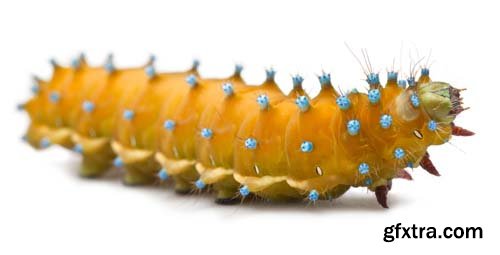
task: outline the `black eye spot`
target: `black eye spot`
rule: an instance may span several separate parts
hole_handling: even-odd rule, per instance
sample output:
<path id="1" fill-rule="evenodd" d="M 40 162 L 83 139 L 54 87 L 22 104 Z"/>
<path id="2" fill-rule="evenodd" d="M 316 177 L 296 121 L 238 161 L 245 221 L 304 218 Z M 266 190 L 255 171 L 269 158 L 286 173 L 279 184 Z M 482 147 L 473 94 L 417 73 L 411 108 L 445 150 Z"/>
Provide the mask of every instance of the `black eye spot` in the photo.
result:
<path id="1" fill-rule="evenodd" d="M 423 134 L 418 130 L 414 130 L 413 133 L 418 139 L 423 139 Z"/>

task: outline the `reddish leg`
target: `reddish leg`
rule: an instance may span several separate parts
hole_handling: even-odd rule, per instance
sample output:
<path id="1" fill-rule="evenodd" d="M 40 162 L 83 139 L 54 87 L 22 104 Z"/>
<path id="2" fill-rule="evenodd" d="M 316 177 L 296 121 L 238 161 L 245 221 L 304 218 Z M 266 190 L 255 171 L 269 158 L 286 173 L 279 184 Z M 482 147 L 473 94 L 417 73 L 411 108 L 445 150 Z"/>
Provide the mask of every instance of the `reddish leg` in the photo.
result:
<path id="1" fill-rule="evenodd" d="M 384 186 L 380 186 L 376 187 L 375 192 L 376 197 L 378 202 L 382 207 L 387 208 L 388 208 L 387 201 L 387 196 L 389 189 L 390 188 L 386 185 L 382 185 Z"/>
<path id="2" fill-rule="evenodd" d="M 404 169 L 400 169 L 396 174 L 395 178 L 399 178 L 409 180 L 413 180 L 411 175 L 406 171 Z"/>
<path id="3" fill-rule="evenodd" d="M 433 164 L 428 153 L 426 151 L 426 153 L 422 159 L 421 158 L 420 165 L 421 167 L 431 174 L 436 176 L 440 176 L 440 175 L 436 168 Z"/>
<path id="4" fill-rule="evenodd" d="M 454 125 L 452 127 L 452 135 L 459 136 L 471 136 L 475 134 L 475 133 L 464 128 Z"/>

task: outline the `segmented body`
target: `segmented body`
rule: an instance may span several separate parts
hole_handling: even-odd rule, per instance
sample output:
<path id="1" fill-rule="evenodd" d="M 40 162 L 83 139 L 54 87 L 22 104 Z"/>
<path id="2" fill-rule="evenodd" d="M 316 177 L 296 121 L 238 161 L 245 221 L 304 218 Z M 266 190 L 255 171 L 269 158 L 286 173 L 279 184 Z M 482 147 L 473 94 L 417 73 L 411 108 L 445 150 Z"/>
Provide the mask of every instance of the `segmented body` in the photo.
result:
<path id="1" fill-rule="evenodd" d="M 392 179 L 402 176 L 402 168 L 416 166 L 426 154 L 428 146 L 443 143 L 450 139 L 452 123 L 433 120 L 432 115 L 420 101 L 424 84 L 431 82 L 426 68 L 417 82 L 410 76 L 408 88 L 403 87 L 395 72 L 389 72 L 386 87 L 380 85 L 378 74 L 369 74 L 367 80 L 370 86 L 367 94 L 355 91 L 342 95 L 333 89 L 329 74 L 320 75 L 321 91 L 315 98 L 310 98 L 301 87 L 302 79 L 299 75 L 293 78 L 294 88 L 288 95 L 283 94 L 274 80 L 274 70 L 267 70 L 267 80 L 260 86 L 248 86 L 240 76 L 241 67 L 237 66 L 234 74 L 226 79 L 209 79 L 200 77 L 196 69 L 197 63 L 189 71 L 174 73 L 157 73 L 152 61 L 140 68 L 116 69 L 110 60 L 102 67 L 91 67 L 82 58 L 71 67 L 63 67 L 56 64 L 53 78 L 48 82 L 38 81 L 35 95 L 25 106 L 32 120 L 26 139 L 36 147 L 46 147 L 54 142 L 83 154 L 82 176 L 98 176 L 112 165 L 126 169 L 125 184 L 144 184 L 173 177 L 176 191 L 184 193 L 194 189 L 203 189 L 209 185 L 215 188 L 219 202 L 227 202 L 253 194 L 261 197 L 282 200 L 307 198 L 313 201 L 338 197 L 351 187 L 363 186 L 375 191 L 380 187 L 389 187 Z"/>

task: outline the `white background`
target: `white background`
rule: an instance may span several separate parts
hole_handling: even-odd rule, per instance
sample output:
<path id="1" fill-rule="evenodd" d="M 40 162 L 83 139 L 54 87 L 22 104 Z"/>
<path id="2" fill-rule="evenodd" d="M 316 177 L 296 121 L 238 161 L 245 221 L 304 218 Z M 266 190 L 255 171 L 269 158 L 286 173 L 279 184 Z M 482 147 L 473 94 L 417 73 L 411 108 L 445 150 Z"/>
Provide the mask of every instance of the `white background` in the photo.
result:
<path id="1" fill-rule="evenodd" d="M 101 1 L 19 1 L 2 1 L 0 11 L 1 164 L 0 175 L 0 254 L 137 254 L 141 252 L 163 254 L 329 254 L 373 253 L 398 254 L 447 253 L 495 253 L 500 235 L 498 200 L 498 117 L 500 42 L 498 37 L 499 7 L 487 1 L 476 1 L 466 4 L 455 1 L 350 1 L 337 4 L 332 1 L 306 1 L 298 3 L 291 1 L 117 1 L 113 3 Z M 431 157 L 443 177 L 434 177 L 419 168 L 412 171 L 415 181 L 396 180 L 389 196 L 390 210 L 379 208 L 373 194 L 363 189 L 353 189 L 333 203 L 314 206 L 255 203 L 226 207 L 213 204 L 211 195 L 181 197 L 174 194 L 171 187 L 130 188 L 122 185 L 117 172 L 97 181 L 78 178 L 79 157 L 57 148 L 38 153 L 20 141 L 28 121 L 26 115 L 15 111 L 16 104 L 28 98 L 32 73 L 48 79 L 52 73 L 47 59 L 53 57 L 63 64 L 83 50 L 92 64 L 101 64 L 108 52 L 114 52 L 119 66 L 143 65 L 150 53 L 158 55 L 158 70 L 178 70 L 186 68 L 194 57 L 201 59 L 201 73 L 206 76 L 225 76 L 231 73 L 236 62 L 245 64 L 244 76 L 251 84 L 264 80 L 264 68 L 272 66 L 278 70 L 277 79 L 286 91 L 291 87 L 290 75 L 299 72 L 306 77 L 305 86 L 314 95 L 319 87 L 315 75 L 323 70 L 331 72 L 335 85 L 343 89 L 366 88 L 361 69 L 345 46 L 345 41 L 358 53 L 361 48 L 367 48 L 374 68 L 384 76 L 395 57 L 398 69 L 400 56 L 407 64 L 411 50 L 413 59 L 426 56 L 432 48 L 431 73 L 434 80 L 447 81 L 456 87 L 468 89 L 463 95 L 470 110 L 460 115 L 456 123 L 478 133 L 473 137 L 452 139 L 451 144 L 430 148 Z M 484 231 L 484 239 L 454 240 L 402 239 L 389 244 L 382 241 L 384 228 L 399 222 L 408 225 L 443 227 L 480 226 Z M 402 70 L 408 72 L 408 63 Z"/>

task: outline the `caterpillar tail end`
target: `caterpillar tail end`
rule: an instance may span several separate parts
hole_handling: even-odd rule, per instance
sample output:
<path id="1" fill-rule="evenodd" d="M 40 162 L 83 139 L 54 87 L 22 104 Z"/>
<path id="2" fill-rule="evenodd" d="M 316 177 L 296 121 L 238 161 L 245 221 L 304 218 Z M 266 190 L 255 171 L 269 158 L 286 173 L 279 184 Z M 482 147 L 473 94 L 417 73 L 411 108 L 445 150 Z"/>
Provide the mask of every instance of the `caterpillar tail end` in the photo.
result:
<path id="1" fill-rule="evenodd" d="M 71 139 L 72 131 L 67 128 L 59 128 L 57 129 L 51 128 L 45 125 L 36 124 L 32 123 L 28 129 L 27 133 L 23 138 L 26 142 L 36 149 L 44 149 L 49 147 L 54 144 L 62 146 L 66 148 L 73 148 L 74 144 Z"/>

